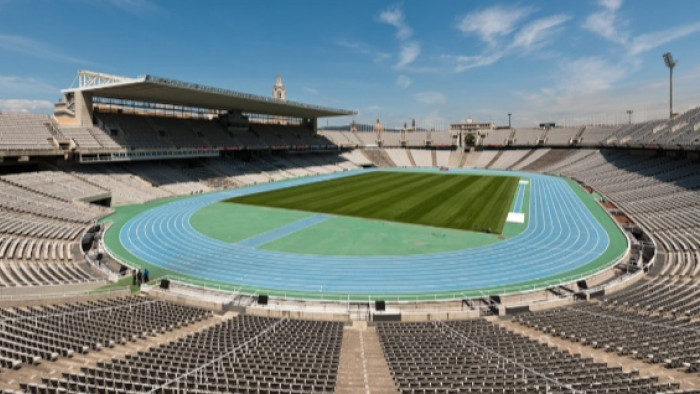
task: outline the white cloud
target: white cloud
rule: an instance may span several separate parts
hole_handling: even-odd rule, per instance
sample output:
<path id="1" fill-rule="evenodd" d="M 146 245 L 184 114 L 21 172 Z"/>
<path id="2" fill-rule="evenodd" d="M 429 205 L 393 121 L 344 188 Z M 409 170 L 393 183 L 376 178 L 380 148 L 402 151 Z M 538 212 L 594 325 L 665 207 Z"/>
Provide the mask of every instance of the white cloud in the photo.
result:
<path id="1" fill-rule="evenodd" d="M 515 28 L 515 23 L 526 16 L 530 12 L 529 9 L 510 9 L 507 13 L 502 7 L 494 7 L 474 14 L 469 14 L 462 22 L 459 28 L 463 31 L 469 31 L 467 27 L 480 34 L 484 40 L 490 44 L 495 44 L 495 36 L 512 36 L 510 43 L 497 46 L 491 45 L 481 54 L 468 56 L 464 55 L 448 55 L 441 57 L 454 64 L 454 71 L 460 72 L 493 64 L 497 62 L 507 55 L 514 52 L 514 50 L 529 51 L 543 46 L 553 39 L 555 33 L 564 23 L 570 19 L 569 15 L 559 14 L 541 18 L 533 21 L 518 30 L 515 34 L 511 35 Z M 470 17 L 482 16 L 484 13 L 488 14 L 485 21 L 481 21 L 481 25 L 473 25 L 465 26 L 465 21 Z M 494 15 L 505 15 L 502 20 L 489 22 Z"/>
<path id="2" fill-rule="evenodd" d="M 630 55 L 637 55 L 655 48 L 672 41 L 682 38 L 700 31 L 700 22 L 677 26 L 664 30 L 652 32 L 633 37 L 624 29 L 626 22 L 618 19 L 617 12 L 622 6 L 622 0 L 599 0 L 598 4 L 602 9 L 588 16 L 583 27 L 594 33 L 599 35 L 612 42 L 623 45 L 627 50 Z"/>
<path id="3" fill-rule="evenodd" d="M 35 78 L 29 77 L 22 77 L 10 75 L 0 75 L 0 91 L 4 93 L 20 93 L 24 95 L 40 93 L 56 93 L 59 89 Z"/>
<path id="4" fill-rule="evenodd" d="M 624 23 L 618 20 L 617 12 L 622 5 L 622 0 L 599 0 L 598 4 L 602 9 L 589 15 L 586 19 L 583 25 L 584 28 L 610 41 L 622 44 L 626 44 L 629 39 L 628 33 L 621 31 Z"/>
<path id="5" fill-rule="evenodd" d="M 350 49 L 358 53 L 371 57 L 375 63 L 379 63 L 388 60 L 392 56 L 385 52 L 379 51 L 375 49 L 371 46 L 365 43 L 356 41 L 351 41 L 341 40 L 336 42 L 336 44 L 345 48 Z"/>
<path id="6" fill-rule="evenodd" d="M 578 94 L 589 94 L 608 90 L 617 82 L 625 77 L 631 71 L 627 68 L 620 65 L 614 65 L 599 57 L 587 57 L 563 62 L 561 66 L 563 73 L 561 86 L 567 93 Z"/>
<path id="7" fill-rule="evenodd" d="M 302 90 L 307 93 L 314 95 L 318 95 L 319 93 L 320 92 L 316 89 L 311 87 L 305 86 L 301 88 L 303 89 Z"/>
<path id="8" fill-rule="evenodd" d="M 553 30 L 571 18 L 566 15 L 560 14 L 538 19 L 524 27 L 515 35 L 512 47 L 522 48 L 528 50 L 542 43 L 548 39 L 551 38 Z"/>
<path id="9" fill-rule="evenodd" d="M 421 47 L 418 43 L 414 42 L 409 42 L 402 45 L 400 50 L 398 62 L 396 64 L 396 68 L 400 68 L 412 63 L 416 60 L 421 51 Z"/>
<path id="10" fill-rule="evenodd" d="M 695 33 L 700 31 L 700 22 L 679 26 L 664 30 L 641 35 L 633 39 L 629 47 L 629 52 L 633 55 L 645 52 L 672 41 Z"/>
<path id="11" fill-rule="evenodd" d="M 411 28 L 406 24 L 404 14 L 400 4 L 395 4 L 380 13 L 379 17 L 379 21 L 390 25 L 395 27 L 397 31 L 395 36 L 400 40 L 404 40 L 409 39 L 413 32 Z"/>
<path id="12" fill-rule="evenodd" d="M 71 56 L 61 51 L 50 46 L 26 37 L 13 35 L 0 35 L 0 48 L 48 60 L 72 63 L 89 63 L 84 60 Z"/>
<path id="13" fill-rule="evenodd" d="M 396 84 L 402 88 L 406 89 L 407 88 L 413 83 L 412 79 L 404 75 L 399 75 L 396 81 Z"/>
<path id="14" fill-rule="evenodd" d="M 448 60 L 455 62 L 454 70 L 458 72 L 462 72 L 470 69 L 490 65 L 498 61 L 504 56 L 504 52 L 500 51 L 497 52 L 472 56 L 465 56 L 461 55 L 455 56 L 444 56 Z"/>
<path id="15" fill-rule="evenodd" d="M 529 8 L 507 7 L 495 6 L 483 10 L 470 13 L 464 16 L 458 23 L 457 28 L 464 33 L 475 33 L 484 41 L 490 44 L 495 44 L 498 38 L 509 34 L 514 30 L 516 25 L 519 21 L 530 13 Z"/>
<path id="16" fill-rule="evenodd" d="M 445 103 L 446 99 L 444 95 L 439 92 L 420 92 L 414 94 L 413 97 L 416 101 L 426 104 L 438 104 Z"/>
<path id="17" fill-rule="evenodd" d="M 0 111 L 5 112 L 16 112 L 25 113 L 48 112 L 53 109 L 54 105 L 53 103 L 47 100 L 37 100 L 15 99 L 2 99 L 0 102 Z"/>

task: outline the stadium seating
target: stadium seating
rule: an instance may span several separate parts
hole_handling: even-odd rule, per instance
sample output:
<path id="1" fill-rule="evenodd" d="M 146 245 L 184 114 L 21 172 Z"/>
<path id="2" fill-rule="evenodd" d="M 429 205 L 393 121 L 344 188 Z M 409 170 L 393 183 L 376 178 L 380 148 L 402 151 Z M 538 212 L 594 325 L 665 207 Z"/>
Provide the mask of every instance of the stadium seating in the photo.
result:
<path id="1" fill-rule="evenodd" d="M 205 310 L 141 296 L 131 296 L 122 298 L 95 300 L 77 303 L 46 305 L 35 307 L 17 307 L 1 309 L 3 330 L 0 336 L 0 364 L 6 368 L 19 368 L 23 364 L 37 364 L 44 360 L 54 361 L 59 357 L 70 357 L 75 353 L 85 353 L 91 350 L 99 350 L 104 347 L 109 347 L 171 330 L 182 325 L 186 325 L 211 315 Z"/>
<path id="2" fill-rule="evenodd" d="M 538 160 L 549 152 L 551 150 L 548 148 L 540 148 L 529 151 L 529 153 L 525 155 L 518 161 L 517 161 L 510 166 L 509 169 L 517 170 L 521 170 L 523 169 L 532 163 Z"/>
<path id="3" fill-rule="evenodd" d="M 533 146 L 538 145 L 540 140 L 544 140 L 543 135 L 545 135 L 545 131 L 542 129 L 532 129 L 524 128 L 522 129 L 516 129 L 514 135 L 515 139 L 513 145 L 518 146 Z"/>
<path id="4" fill-rule="evenodd" d="M 50 117 L 46 115 L 16 114 L 0 113 L 0 151 L 11 150 L 28 150 L 32 151 L 39 150 L 53 150 L 58 147 L 52 142 L 53 137 L 50 131 L 52 122 Z"/>
<path id="5" fill-rule="evenodd" d="M 80 150 L 86 149 L 87 150 L 118 150 L 122 149 L 126 142 L 121 142 L 117 139 L 113 139 L 109 134 L 96 127 L 60 127 L 61 133 L 66 137 L 72 139 Z"/>
<path id="6" fill-rule="evenodd" d="M 456 142 L 456 137 L 451 134 L 450 132 L 446 131 L 431 131 L 428 138 L 432 146 L 437 147 L 447 147 L 459 145 Z"/>
<path id="7" fill-rule="evenodd" d="M 389 148 L 384 150 L 389 156 L 393 162 L 397 167 L 411 167 L 413 166 L 406 152 L 406 149 L 401 148 L 397 148 L 389 149 Z"/>
<path id="8" fill-rule="evenodd" d="M 678 385 L 659 385 L 654 378 L 640 378 L 637 372 L 625 373 L 619 368 L 613 368 L 586 358 L 562 352 L 530 339 L 515 334 L 484 320 L 414 323 L 379 323 L 377 328 L 382 347 L 397 387 L 403 392 L 539 393 L 544 392 L 580 392 L 593 393 L 616 392 L 657 392 L 678 388 Z"/>
<path id="9" fill-rule="evenodd" d="M 421 167 L 433 167 L 431 151 L 424 149 L 411 149 L 411 154 L 414 159 L 416 166 Z"/>
<path id="10" fill-rule="evenodd" d="M 450 151 L 446 150 L 436 150 L 432 152 L 436 153 L 435 154 L 436 162 L 437 166 L 444 167 L 448 167 L 449 165 L 449 161 Z"/>
<path id="11" fill-rule="evenodd" d="M 428 140 L 428 133 L 424 131 L 411 131 L 405 133 L 406 146 L 416 146 L 420 147 L 426 145 L 426 140 Z"/>
<path id="12" fill-rule="evenodd" d="M 502 130 L 498 129 L 486 131 L 484 136 L 481 139 L 480 145 L 487 146 L 495 146 L 493 147 L 502 146 L 508 146 L 508 141 L 513 131 L 509 129 L 504 129 Z"/>
<path id="13" fill-rule="evenodd" d="M 697 322 L 668 317 L 643 315 L 635 312 L 618 309 L 611 310 L 595 304 L 584 304 L 570 307 L 516 316 L 516 321 L 533 328 L 571 341 L 580 342 L 588 346 L 599 348 L 625 356 L 639 359 L 651 363 L 662 363 L 671 368 L 689 368 L 700 360 L 700 338 Z"/>
<path id="14" fill-rule="evenodd" d="M 228 129 L 215 120 L 171 118 L 131 114 L 99 113 L 94 127 L 68 127 L 41 115 L 0 114 L 0 152 L 20 151 L 65 153 L 76 152 L 235 147 L 219 157 L 175 160 L 66 165 L 58 159 L 31 165 L 32 171 L 0 175 L 0 288 L 36 288 L 98 281 L 101 277 L 83 261 L 77 242 L 87 227 L 112 210 L 85 202 L 109 197 L 117 205 L 356 169 L 365 166 L 390 167 L 423 167 L 444 166 L 545 172 L 570 177 L 602 193 L 607 204 L 629 220 L 622 226 L 641 230 L 651 238 L 636 240 L 642 244 L 653 240 L 660 254 L 652 273 L 634 285 L 593 302 L 520 315 L 515 321 L 551 336 L 686 372 L 700 370 L 700 340 L 697 319 L 700 314 L 700 173 L 696 153 L 657 152 L 655 147 L 696 148 L 700 143 L 700 108 L 683 113 L 674 120 L 656 120 L 629 125 L 574 128 L 491 130 L 480 138 L 476 151 L 430 149 L 454 145 L 457 138 L 447 131 L 368 132 L 326 131 L 315 137 L 305 126 L 262 123 Z M 134 392 L 178 384 L 179 389 L 193 392 L 258 391 L 294 392 L 331 391 L 335 388 L 342 324 L 241 316 L 160 347 L 56 377 L 46 377 L 41 384 L 23 384 L 27 392 Z M 590 392 L 654 392 L 678 388 L 541 345 L 484 320 L 446 323 L 380 323 L 377 330 L 397 388 L 406 392 L 539 392 L 546 386 L 552 392 L 570 392 L 569 387 Z M 125 299 L 53 306 L 1 309 L 5 322 L 0 340 L 0 366 L 8 369 L 78 353 L 160 331 L 207 316 L 208 312 L 150 298 L 130 297 Z M 335 147 L 335 152 L 298 154 L 293 147 Z M 148 314 L 147 322 L 132 321 Z M 206 364 L 226 354 L 220 363 Z"/>
<path id="15" fill-rule="evenodd" d="M 650 234 L 660 247 L 667 251 L 667 262 L 661 274 L 676 275 L 696 275 L 700 270 L 700 229 L 697 224 L 700 213 L 700 208 L 697 204 L 700 199 L 700 175 L 697 164 L 687 160 L 676 160 L 666 157 L 650 157 L 646 155 L 632 155 L 616 151 L 581 151 L 542 170 L 576 178 L 600 191 Z"/>
<path id="16" fill-rule="evenodd" d="M 498 158 L 488 167 L 495 169 L 507 169 L 520 160 L 531 151 L 527 150 L 504 150 Z"/>
<path id="17" fill-rule="evenodd" d="M 212 393 L 231 392 L 265 392 L 294 393 L 331 392 L 335 389 L 342 336 L 342 323 L 280 319 L 251 316 L 240 316 L 225 321 L 207 329 L 147 351 L 106 362 L 99 362 L 95 368 L 82 368 L 80 373 L 65 374 L 60 378 L 43 378 L 43 384 L 23 384 L 23 389 L 30 393 L 55 392 L 110 392 L 114 393 L 153 392 L 171 393 L 182 392 Z"/>

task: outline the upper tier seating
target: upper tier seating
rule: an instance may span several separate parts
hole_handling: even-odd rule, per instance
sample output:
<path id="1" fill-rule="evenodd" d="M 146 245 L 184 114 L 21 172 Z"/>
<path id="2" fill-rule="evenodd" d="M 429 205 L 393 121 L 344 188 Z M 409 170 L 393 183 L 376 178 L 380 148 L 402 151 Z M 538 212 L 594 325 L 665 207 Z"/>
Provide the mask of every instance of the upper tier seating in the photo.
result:
<path id="1" fill-rule="evenodd" d="M 456 140 L 453 136 L 449 131 L 431 131 L 429 135 L 429 139 L 431 142 L 431 146 L 442 147 L 447 147 L 457 145 Z"/>
<path id="2" fill-rule="evenodd" d="M 0 150 L 48 150 L 57 149 L 52 140 L 52 135 L 50 131 L 50 126 L 52 122 L 50 117 L 46 115 L 16 114 L 0 113 Z"/>
<path id="3" fill-rule="evenodd" d="M 485 131 L 485 134 L 482 138 L 481 145 L 486 146 L 506 146 L 508 143 L 508 139 L 513 131 L 509 129 L 500 130 L 497 129 Z"/>
<path id="4" fill-rule="evenodd" d="M 519 146 L 533 146 L 537 145 L 539 140 L 541 139 L 544 134 L 544 129 L 531 129 L 525 128 L 523 129 L 516 129 L 514 137 L 515 138 L 514 145 Z"/>
<path id="5" fill-rule="evenodd" d="M 428 138 L 428 133 L 424 131 L 410 131 L 405 133 L 406 146 L 425 146 Z"/>
<path id="6" fill-rule="evenodd" d="M 551 146 L 569 146 L 574 136 L 575 138 L 582 128 L 561 128 L 557 127 L 549 129 L 546 135 L 546 140 L 544 145 Z"/>
<path id="7" fill-rule="evenodd" d="M 73 139 L 76 143 L 79 149 L 89 149 L 116 150 L 123 149 L 125 144 L 121 139 L 111 137 L 110 134 L 97 127 L 64 127 L 60 127 L 61 132 L 65 137 Z"/>

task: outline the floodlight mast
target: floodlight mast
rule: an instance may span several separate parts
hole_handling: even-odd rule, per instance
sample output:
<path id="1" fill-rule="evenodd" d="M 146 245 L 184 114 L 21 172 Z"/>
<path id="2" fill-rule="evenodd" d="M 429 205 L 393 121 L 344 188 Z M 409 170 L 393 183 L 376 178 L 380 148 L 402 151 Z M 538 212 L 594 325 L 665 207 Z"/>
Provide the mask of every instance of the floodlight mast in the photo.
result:
<path id="1" fill-rule="evenodd" d="M 669 102 L 670 108 L 670 119 L 674 118 L 673 117 L 673 69 L 676 65 L 676 61 L 674 60 L 672 54 L 669 52 L 667 52 L 662 55 L 666 66 L 669 68 L 670 76 L 669 84 L 670 88 L 670 98 Z"/>
<path id="2" fill-rule="evenodd" d="M 632 124 L 631 123 L 632 118 L 633 110 L 627 110 L 626 112 L 628 115 L 628 124 Z"/>

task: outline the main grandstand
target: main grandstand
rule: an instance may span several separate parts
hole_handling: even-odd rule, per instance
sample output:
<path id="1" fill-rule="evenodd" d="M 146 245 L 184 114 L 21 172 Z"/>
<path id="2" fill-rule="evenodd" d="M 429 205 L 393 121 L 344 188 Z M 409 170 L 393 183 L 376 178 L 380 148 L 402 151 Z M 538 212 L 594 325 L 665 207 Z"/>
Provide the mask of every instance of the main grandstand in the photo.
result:
<path id="1" fill-rule="evenodd" d="M 353 124 L 341 131 L 319 128 L 318 118 L 351 115 L 355 112 L 286 101 L 280 77 L 271 98 L 151 76 L 131 78 L 81 70 L 55 107 L 54 116 L 0 113 L 0 293 L 3 303 L 0 342 L 0 388 L 7 392 L 212 393 L 224 392 L 277 393 L 337 392 L 614 393 L 699 392 L 700 342 L 697 334 L 700 305 L 700 108 L 670 119 L 623 125 L 567 127 L 428 130 L 415 127 L 361 131 Z M 502 221 L 450 227 L 421 220 L 451 219 L 452 205 L 479 201 L 465 186 L 481 182 L 485 191 L 507 178 Z M 150 270 L 151 282 L 130 288 L 138 270 Z M 464 143 L 467 132 L 474 136 L 474 147 Z"/>

